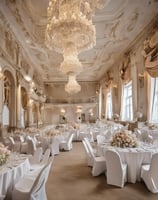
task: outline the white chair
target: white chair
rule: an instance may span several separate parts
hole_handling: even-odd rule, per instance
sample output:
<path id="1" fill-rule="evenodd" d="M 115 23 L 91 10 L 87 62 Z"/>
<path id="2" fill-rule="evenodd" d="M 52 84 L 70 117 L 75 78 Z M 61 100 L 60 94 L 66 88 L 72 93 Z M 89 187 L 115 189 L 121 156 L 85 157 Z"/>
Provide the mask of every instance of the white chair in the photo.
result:
<path id="1" fill-rule="evenodd" d="M 53 137 L 50 145 L 51 155 L 58 155 L 60 153 L 59 149 L 59 145 L 60 143 L 58 138 Z"/>
<path id="2" fill-rule="evenodd" d="M 88 166 L 92 167 L 94 162 L 92 157 L 91 156 L 89 152 L 89 150 L 87 146 L 85 141 L 83 139 L 82 141 L 85 151 L 87 157 L 88 165 Z"/>
<path id="3" fill-rule="evenodd" d="M 106 139 L 104 135 L 98 135 L 96 136 L 97 140 L 97 144 L 102 144 L 106 142 Z"/>
<path id="4" fill-rule="evenodd" d="M 30 174 L 25 175 L 20 181 L 16 183 L 13 189 L 12 194 L 12 200 L 47 200 L 47 198 L 45 188 L 46 181 L 47 181 L 50 170 L 53 160 L 53 158 L 52 157 L 42 170 L 36 170 L 32 172 L 30 172 Z"/>
<path id="5" fill-rule="evenodd" d="M 50 150 L 49 147 L 41 157 L 40 161 L 35 163 L 30 163 L 30 170 L 36 170 L 44 167 L 48 161 L 50 157 Z M 54 158 L 54 155 L 51 157 Z"/>
<path id="6" fill-rule="evenodd" d="M 152 144 L 153 144 L 153 136 L 149 134 L 148 133 L 146 140 L 147 143 Z"/>
<path id="7" fill-rule="evenodd" d="M 120 156 L 117 151 L 107 150 L 106 153 L 106 159 L 107 175 L 106 173 L 107 177 L 107 184 L 108 184 L 120 187 L 124 187 L 124 185 L 127 180 L 127 164 L 122 163 Z"/>
<path id="8" fill-rule="evenodd" d="M 85 144 L 86 144 L 89 151 L 90 156 L 92 161 L 92 176 L 98 176 L 103 173 L 105 173 L 106 169 L 106 161 L 104 156 L 97 156 L 99 157 L 95 156 L 95 155 L 92 148 L 90 146 L 88 142 L 87 144 L 87 140 L 85 140 Z"/>
<path id="9" fill-rule="evenodd" d="M 43 151 L 42 147 L 40 147 L 36 149 L 34 153 L 30 158 L 29 156 L 29 161 L 31 165 L 34 164 L 39 164 L 42 158 Z"/>
<path id="10" fill-rule="evenodd" d="M 135 134 L 139 141 L 143 141 L 143 135 L 141 130 L 137 128 L 134 129 L 134 134 Z"/>
<path id="11" fill-rule="evenodd" d="M 157 172 L 158 166 L 158 153 L 154 154 L 153 154 L 151 161 L 151 164 L 149 165 L 142 165 L 141 170 L 141 177 L 145 183 L 149 191 L 151 191 L 153 193 L 158 193 L 158 176 Z"/>
<path id="12" fill-rule="evenodd" d="M 27 140 L 28 148 L 27 154 L 28 152 L 28 154 L 32 154 L 33 155 L 36 150 L 36 146 L 35 141 L 31 138 Z"/>
<path id="13" fill-rule="evenodd" d="M 50 156 L 51 151 L 50 153 L 50 148 L 47 148 L 49 149 L 45 149 L 47 150 L 45 151 L 43 156 L 40 162 L 41 165 L 45 165 L 48 161 Z"/>
<path id="14" fill-rule="evenodd" d="M 34 141 L 37 148 L 40 147 L 41 147 L 41 141 L 37 138 L 39 138 L 39 134 L 36 134 L 33 138 Z"/>
<path id="15" fill-rule="evenodd" d="M 68 151 L 72 149 L 72 143 L 73 137 L 73 133 L 70 133 L 66 140 L 60 142 L 59 147 L 62 151 L 63 150 Z"/>
<path id="16" fill-rule="evenodd" d="M 97 155 L 97 150 L 96 149 L 92 147 L 91 143 L 87 137 L 84 137 L 83 139 L 88 147 L 88 149 L 91 149 L 91 152 L 92 150 L 95 156 Z"/>
<path id="17" fill-rule="evenodd" d="M 14 152 L 20 152 L 20 142 L 15 142 L 14 138 L 10 136 L 9 138 L 10 146 L 10 150 Z"/>
<path id="18" fill-rule="evenodd" d="M 28 148 L 28 144 L 27 143 L 22 135 L 17 135 L 16 138 L 16 140 L 20 142 L 20 153 L 27 153 Z"/>

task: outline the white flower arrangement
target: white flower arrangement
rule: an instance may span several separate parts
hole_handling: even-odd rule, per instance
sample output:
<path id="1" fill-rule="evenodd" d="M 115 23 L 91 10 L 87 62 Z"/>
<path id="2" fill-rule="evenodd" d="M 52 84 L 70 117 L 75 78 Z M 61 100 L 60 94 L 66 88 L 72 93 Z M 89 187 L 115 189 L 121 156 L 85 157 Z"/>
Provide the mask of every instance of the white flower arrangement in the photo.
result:
<path id="1" fill-rule="evenodd" d="M 121 131 L 116 133 L 113 137 L 111 144 L 113 146 L 121 147 L 123 148 L 128 147 L 133 148 L 138 146 L 138 144 L 137 139 L 135 135 L 131 133 L 132 132 L 127 130 L 123 130 Z"/>
<path id="2" fill-rule="evenodd" d="M 0 165 L 4 164 L 7 160 L 8 156 L 9 157 L 10 154 L 10 150 L 9 152 L 8 147 L 4 146 L 1 142 L 0 144 Z"/>

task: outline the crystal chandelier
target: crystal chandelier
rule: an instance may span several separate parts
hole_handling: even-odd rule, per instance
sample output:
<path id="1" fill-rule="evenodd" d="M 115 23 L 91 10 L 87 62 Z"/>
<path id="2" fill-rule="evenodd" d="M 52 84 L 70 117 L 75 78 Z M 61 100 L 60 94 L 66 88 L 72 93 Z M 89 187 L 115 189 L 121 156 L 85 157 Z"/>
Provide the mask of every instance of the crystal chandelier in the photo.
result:
<path id="1" fill-rule="evenodd" d="M 47 10 L 48 20 L 45 36 L 46 41 L 46 45 L 50 50 L 54 50 L 62 54 L 64 59 L 60 66 L 61 71 L 69 76 L 69 83 L 72 77 L 71 76 L 73 72 L 75 78 L 82 70 L 82 65 L 78 58 L 78 54 L 83 51 L 90 49 L 94 47 L 96 43 L 96 33 L 94 25 L 92 23 L 92 17 L 96 8 L 101 8 L 103 1 L 110 1 L 108 0 L 49 0 L 49 5 Z M 66 92 L 72 93 L 72 89 L 70 92 L 67 86 L 65 87 Z M 75 92 L 79 91 L 79 89 L 73 90 Z M 72 82 L 76 84 L 77 85 L 75 81 Z M 70 85 L 68 82 L 68 84 L 66 85 Z"/>
<path id="2" fill-rule="evenodd" d="M 69 93 L 70 94 L 74 94 L 78 93 L 81 89 L 81 87 L 76 80 L 76 75 L 72 74 L 71 75 L 70 73 L 68 82 L 65 86 L 65 91 Z"/>

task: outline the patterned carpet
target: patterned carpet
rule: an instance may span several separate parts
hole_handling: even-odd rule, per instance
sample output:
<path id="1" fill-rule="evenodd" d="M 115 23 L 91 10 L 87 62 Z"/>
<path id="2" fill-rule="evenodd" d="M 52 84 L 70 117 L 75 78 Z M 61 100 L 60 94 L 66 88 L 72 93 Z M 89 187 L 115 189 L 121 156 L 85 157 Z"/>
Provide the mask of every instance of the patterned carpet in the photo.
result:
<path id="1" fill-rule="evenodd" d="M 119 188 L 112 186 L 106 184 L 106 179 L 105 175 L 101 175 L 97 177 L 92 177 L 91 172 L 91 168 L 87 166 L 87 162 L 85 153 L 81 142 L 73 142 L 73 149 L 69 152 L 61 152 L 59 155 L 55 156 L 51 171 L 46 185 L 46 189 L 48 200 L 104 200 L 102 199 L 109 200 L 158 200 L 158 194 L 153 194 L 149 192 L 143 182 L 132 184 L 126 183 L 124 188 Z"/>

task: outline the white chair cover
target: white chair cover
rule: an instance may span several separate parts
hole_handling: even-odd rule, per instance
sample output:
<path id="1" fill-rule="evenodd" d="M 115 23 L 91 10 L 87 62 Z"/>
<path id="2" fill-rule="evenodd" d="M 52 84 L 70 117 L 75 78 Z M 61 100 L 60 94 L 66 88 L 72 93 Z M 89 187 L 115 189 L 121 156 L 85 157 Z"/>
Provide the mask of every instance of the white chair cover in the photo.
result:
<path id="1" fill-rule="evenodd" d="M 72 148 L 73 132 L 72 134 L 71 132 L 67 138 L 67 140 L 63 141 L 60 142 L 59 146 L 61 150 L 70 151 Z"/>
<path id="2" fill-rule="evenodd" d="M 151 164 L 149 165 L 142 165 L 141 170 L 141 177 L 145 183 L 148 189 L 153 193 L 158 193 L 158 177 L 157 173 L 158 167 L 158 153 L 154 154 L 153 154 L 151 161 Z"/>
<path id="3" fill-rule="evenodd" d="M 96 157 L 91 146 L 89 142 L 86 138 L 84 138 L 85 142 L 85 144 L 86 144 L 89 151 L 89 154 L 91 158 L 93 164 L 92 169 L 92 174 L 93 176 L 97 176 L 105 172 L 106 170 L 106 163 L 105 158 L 104 156 L 100 156 Z"/>
<path id="4" fill-rule="evenodd" d="M 102 144 L 106 142 L 106 139 L 104 135 L 98 135 L 96 136 L 97 140 L 97 144 Z"/>
<path id="5" fill-rule="evenodd" d="M 36 149 L 33 155 L 33 157 L 32 155 L 29 159 L 30 164 L 39 164 L 42 158 L 43 151 L 42 147 L 40 147 Z"/>
<path id="6" fill-rule="evenodd" d="M 138 139 L 138 140 L 142 141 L 143 140 L 143 136 L 141 130 L 137 128 L 135 128 L 134 131 L 134 133 Z"/>
<path id="7" fill-rule="evenodd" d="M 10 146 L 10 150 L 13 151 L 20 152 L 20 142 L 15 142 L 14 138 L 10 136 L 9 138 Z"/>
<path id="8" fill-rule="evenodd" d="M 91 156 L 89 152 L 89 150 L 87 146 L 85 141 L 83 139 L 82 141 L 85 151 L 87 157 L 88 165 L 89 166 L 93 166 L 93 162 L 94 162 L 92 157 Z"/>
<path id="9" fill-rule="evenodd" d="M 60 153 L 59 148 L 59 144 L 60 142 L 58 138 L 54 137 L 53 137 L 50 145 L 51 155 L 56 155 Z"/>
<path id="10" fill-rule="evenodd" d="M 41 165 L 45 165 L 48 161 L 50 156 L 50 148 L 48 148 L 45 152 L 43 156 L 41 161 L 40 162 Z"/>
<path id="11" fill-rule="evenodd" d="M 92 147 L 91 143 L 88 138 L 85 137 L 83 140 L 85 141 L 87 146 L 89 147 L 87 148 L 92 150 L 90 151 L 93 151 L 94 155 L 96 155 L 96 149 Z"/>
<path id="12" fill-rule="evenodd" d="M 20 153 L 27 153 L 28 147 L 27 142 L 25 142 L 25 140 L 23 136 L 21 135 L 16 135 L 15 139 L 16 137 L 16 142 L 17 140 L 20 144 Z"/>
<path id="13" fill-rule="evenodd" d="M 50 149 L 48 148 L 45 152 L 43 156 L 42 154 L 40 161 L 35 163 L 33 163 L 30 165 L 30 169 L 33 170 L 35 170 L 43 168 L 47 163 L 50 157 Z M 53 154 L 52 159 L 54 156 Z"/>
<path id="14" fill-rule="evenodd" d="M 36 146 L 35 142 L 32 138 L 27 140 L 28 148 L 28 152 L 26 153 L 31 154 L 33 155 L 36 150 Z"/>
<path id="15" fill-rule="evenodd" d="M 52 164 L 53 158 L 51 158 L 42 170 L 36 170 L 31 173 L 24 176 L 20 181 L 16 183 L 12 193 L 12 200 L 47 200 L 47 198 L 45 188 L 46 181 L 47 181 L 50 170 Z"/>
<path id="16" fill-rule="evenodd" d="M 122 163 L 120 156 L 117 151 L 107 150 L 106 153 L 106 159 L 107 175 L 107 184 L 108 184 L 120 187 L 124 187 L 124 185 L 127 180 L 127 164 Z"/>

